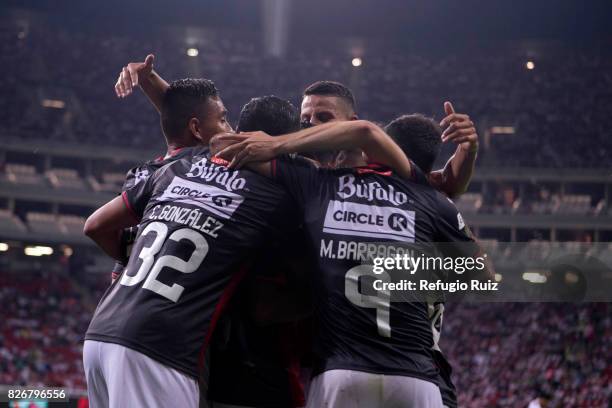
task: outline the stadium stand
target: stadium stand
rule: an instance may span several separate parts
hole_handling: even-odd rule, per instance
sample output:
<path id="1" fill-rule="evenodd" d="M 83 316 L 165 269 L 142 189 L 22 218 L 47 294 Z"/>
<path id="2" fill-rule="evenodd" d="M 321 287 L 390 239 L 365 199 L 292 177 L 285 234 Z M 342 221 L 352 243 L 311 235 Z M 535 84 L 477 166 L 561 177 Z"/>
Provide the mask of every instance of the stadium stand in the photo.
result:
<path id="1" fill-rule="evenodd" d="M 43 185 L 44 181 L 43 177 L 37 173 L 36 168 L 33 166 L 22 164 L 6 164 L 4 172 L 3 177 L 6 181 L 17 184 Z"/>
<path id="2" fill-rule="evenodd" d="M 42 20 L 25 29 L 10 19 L 1 34 L 0 57 L 7 71 L 0 80 L 0 84 L 13 98 L 0 107 L 3 134 L 26 139 L 47 138 L 69 142 L 140 146 L 161 143 L 156 115 L 143 97 L 137 96 L 123 102 L 116 100 L 108 83 L 127 61 L 139 60 L 153 50 L 157 55 L 156 67 L 168 79 L 201 74 L 215 80 L 234 119 L 242 105 L 254 96 L 272 93 L 298 101 L 301 90 L 312 81 L 324 78 L 342 81 L 351 85 L 357 94 L 360 116 L 385 123 L 401 113 L 417 111 L 440 118 L 443 100 L 453 100 L 457 108 L 473 116 L 483 139 L 479 166 L 580 167 L 606 167 L 612 154 L 605 124 L 612 113 L 612 78 L 605 73 L 612 71 L 612 56 L 591 51 L 542 47 L 535 70 L 525 70 L 525 53 L 516 49 L 500 47 L 481 51 L 473 50 L 456 55 L 410 55 L 377 43 L 366 44 L 365 64 L 356 71 L 345 56 L 329 47 L 305 54 L 296 46 L 285 59 L 269 60 L 246 33 L 213 33 L 202 36 L 197 64 L 185 54 L 184 38 L 171 32 L 153 31 L 146 37 L 110 35 L 100 42 L 95 32 L 72 35 L 68 28 L 55 26 Z M 95 49 L 96 58 L 85 58 L 88 52 Z M 508 134 L 498 134 L 497 128 L 504 128 Z"/>
<path id="3" fill-rule="evenodd" d="M 9 210 L 0 209 L 0 229 L 8 233 L 15 232 L 19 233 L 25 231 L 26 227 L 20 219 Z"/>
<path id="4" fill-rule="evenodd" d="M 86 184 L 81 178 L 76 170 L 70 169 L 49 169 L 45 174 L 52 186 L 59 189 L 63 188 L 76 189 L 80 189 L 82 190 L 86 188 Z"/>

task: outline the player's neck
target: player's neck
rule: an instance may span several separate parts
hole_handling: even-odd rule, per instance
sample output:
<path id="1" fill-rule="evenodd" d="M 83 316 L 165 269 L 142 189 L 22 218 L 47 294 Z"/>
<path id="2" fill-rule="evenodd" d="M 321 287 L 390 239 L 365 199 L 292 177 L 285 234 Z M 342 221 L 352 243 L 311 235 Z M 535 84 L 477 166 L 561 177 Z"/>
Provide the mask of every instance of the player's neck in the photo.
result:
<path id="1" fill-rule="evenodd" d="M 363 155 L 360 151 L 349 151 L 344 153 L 342 156 L 342 160 L 337 163 L 337 167 L 348 168 L 352 168 L 366 166 L 367 163 Z"/>
<path id="2" fill-rule="evenodd" d="M 167 140 L 167 148 L 166 157 L 170 156 L 177 150 L 188 147 L 192 147 L 198 145 L 198 141 L 192 138 L 184 138 L 184 140 Z"/>

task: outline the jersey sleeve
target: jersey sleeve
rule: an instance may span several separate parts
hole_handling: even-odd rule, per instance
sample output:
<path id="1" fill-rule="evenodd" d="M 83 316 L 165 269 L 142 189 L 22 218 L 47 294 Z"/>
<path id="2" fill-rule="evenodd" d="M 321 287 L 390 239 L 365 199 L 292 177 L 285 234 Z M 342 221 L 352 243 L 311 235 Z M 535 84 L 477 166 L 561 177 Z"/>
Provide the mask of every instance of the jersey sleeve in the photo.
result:
<path id="1" fill-rule="evenodd" d="M 480 249 L 467 225 L 465 223 L 462 216 L 452 201 L 441 194 L 442 193 L 436 193 L 438 216 L 436 220 L 436 241 L 440 244 L 440 248 L 446 255 L 456 257 L 462 256 L 467 257 L 471 257 L 477 254 Z"/>
<path id="2" fill-rule="evenodd" d="M 138 171 L 138 166 L 133 168 L 129 169 L 126 174 L 124 182 L 122 187 L 122 191 L 125 191 L 129 189 L 135 185 L 136 175 L 135 177 L 137 169 Z"/>
<path id="3" fill-rule="evenodd" d="M 126 206 L 135 217 L 139 220 L 141 220 L 147 205 L 153 193 L 153 186 L 152 179 L 155 177 L 149 177 L 146 181 L 138 183 L 126 190 L 122 192 L 122 197 Z"/>
<path id="4" fill-rule="evenodd" d="M 301 157 L 283 156 L 276 159 L 271 162 L 271 168 L 272 178 L 282 185 L 289 192 L 299 205 L 305 203 L 307 198 L 315 194 L 318 185 L 317 181 L 319 178 L 319 170 L 314 163 L 308 159 Z"/>

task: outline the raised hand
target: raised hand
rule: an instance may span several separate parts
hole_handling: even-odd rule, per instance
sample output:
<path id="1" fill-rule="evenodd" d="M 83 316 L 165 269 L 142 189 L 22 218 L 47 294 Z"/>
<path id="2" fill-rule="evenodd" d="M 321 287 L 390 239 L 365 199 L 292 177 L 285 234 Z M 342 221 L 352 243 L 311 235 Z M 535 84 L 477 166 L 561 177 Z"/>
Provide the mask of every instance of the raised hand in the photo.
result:
<path id="1" fill-rule="evenodd" d="M 473 122 L 471 121 L 469 116 L 465 114 L 456 113 L 452 103 L 448 101 L 444 103 L 444 109 L 447 116 L 440 122 L 440 125 L 444 130 L 442 134 L 442 141 L 445 143 L 450 141 L 456 143 L 464 150 L 474 152 L 478 150 L 479 139 Z"/>
<path id="2" fill-rule="evenodd" d="M 120 98 L 124 98 L 128 96 L 133 92 L 133 88 L 139 85 L 139 83 L 147 79 L 153 70 L 154 54 L 149 54 L 143 62 L 134 62 L 128 63 L 128 65 L 122 68 L 115 86 L 116 95 Z"/>

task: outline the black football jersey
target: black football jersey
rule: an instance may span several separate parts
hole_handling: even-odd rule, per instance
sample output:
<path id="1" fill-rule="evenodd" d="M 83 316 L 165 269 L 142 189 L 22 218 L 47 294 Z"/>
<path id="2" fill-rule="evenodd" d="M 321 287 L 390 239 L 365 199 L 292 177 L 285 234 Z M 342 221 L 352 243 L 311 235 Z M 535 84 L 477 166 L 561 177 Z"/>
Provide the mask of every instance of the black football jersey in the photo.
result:
<path id="1" fill-rule="evenodd" d="M 208 386 L 209 398 L 216 403 L 254 407 L 281 408 L 303 406 L 305 402 L 304 394 L 300 379 L 300 362 L 306 348 L 310 348 L 307 342 L 311 319 L 305 319 L 304 314 L 311 310 L 311 300 L 309 286 L 309 277 L 312 270 L 309 259 L 304 256 L 305 238 L 301 229 L 297 229 L 281 241 L 264 249 L 255 260 L 248 276 L 239 288 L 233 303 L 224 320 L 226 330 L 217 330 L 211 347 L 210 380 Z M 276 313 L 276 309 L 282 309 L 284 322 L 271 320 L 268 313 Z M 257 289 L 263 286 L 268 289 L 262 291 Z"/>
<path id="2" fill-rule="evenodd" d="M 247 269 L 242 266 L 247 258 L 265 244 L 284 235 L 285 228 L 295 226 L 293 211 L 295 205 L 286 191 L 273 181 L 247 170 L 232 170 L 216 164 L 211 157 L 206 147 L 189 148 L 183 157 L 160 168 L 145 181 L 137 184 L 123 193 L 124 202 L 140 223 L 138 235 L 125 271 L 104 294 L 95 312 L 86 334 L 86 339 L 117 343 L 129 347 L 196 378 L 209 340 L 215 324 Z"/>
<path id="3" fill-rule="evenodd" d="M 166 157 L 160 156 L 154 159 L 132 168 L 127 172 L 121 191 L 122 192 L 126 191 L 138 184 L 145 181 L 158 169 L 169 163 L 178 159 L 189 153 L 189 149 L 179 148 L 169 153 Z M 129 256 L 130 249 L 133 242 L 133 227 L 125 230 L 122 239 L 122 243 L 125 247 L 126 256 Z M 114 279 L 125 269 L 125 264 L 121 262 L 116 262 L 111 273 Z"/>
<path id="4" fill-rule="evenodd" d="M 372 267 L 364 264 L 364 256 L 380 249 L 382 243 L 390 247 L 395 243 L 428 243 L 447 242 L 446 250 L 457 256 L 464 251 L 468 257 L 476 254 L 477 246 L 466 230 L 460 215 L 451 201 L 422 181 L 424 177 L 416 167 L 413 180 L 404 180 L 387 168 L 374 166 L 352 169 L 321 169 L 300 158 L 283 157 L 272 162 L 272 177 L 290 191 L 300 208 L 313 255 L 317 260 L 318 266 L 313 277 L 313 293 L 315 313 L 314 354 L 314 375 L 330 369 L 347 369 L 393 375 L 407 375 L 437 383 L 438 371 L 433 354 L 434 342 L 427 302 L 392 302 L 389 297 L 362 293 L 364 279 L 372 279 Z"/>

